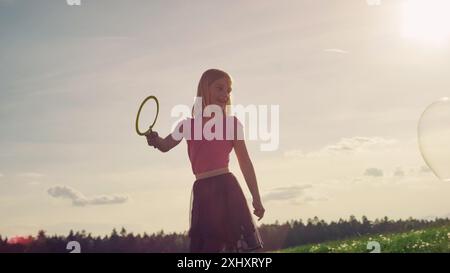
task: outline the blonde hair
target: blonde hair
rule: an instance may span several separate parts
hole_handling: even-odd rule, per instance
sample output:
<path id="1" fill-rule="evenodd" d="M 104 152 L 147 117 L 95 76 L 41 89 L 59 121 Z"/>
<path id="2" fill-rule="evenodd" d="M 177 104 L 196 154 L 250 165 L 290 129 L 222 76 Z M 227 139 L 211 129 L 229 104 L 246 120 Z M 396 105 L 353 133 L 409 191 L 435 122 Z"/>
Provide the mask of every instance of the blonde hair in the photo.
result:
<path id="1" fill-rule="evenodd" d="M 210 85 L 216 80 L 224 78 L 228 81 L 231 86 L 232 82 L 232 79 L 230 75 L 224 71 L 217 69 L 207 69 L 202 75 L 198 84 L 197 93 L 196 97 L 202 99 L 202 112 L 205 108 L 205 107 L 211 103 L 211 96 L 209 90 Z M 226 106 L 231 105 L 231 97 L 227 100 Z M 194 118 L 194 106 L 192 109 L 192 115 Z M 227 114 L 228 106 L 225 109 L 225 114 Z"/>

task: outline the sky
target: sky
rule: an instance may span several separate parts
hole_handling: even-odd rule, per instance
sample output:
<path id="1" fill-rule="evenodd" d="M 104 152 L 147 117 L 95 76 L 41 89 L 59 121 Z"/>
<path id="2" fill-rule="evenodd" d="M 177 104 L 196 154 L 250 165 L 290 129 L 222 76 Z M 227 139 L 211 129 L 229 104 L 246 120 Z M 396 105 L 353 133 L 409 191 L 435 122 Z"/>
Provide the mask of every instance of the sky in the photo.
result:
<path id="1" fill-rule="evenodd" d="M 135 233 L 170 232 L 183 232 L 188 229 L 190 196 L 194 180 L 185 141 L 164 155 L 148 146 L 145 139 L 135 134 L 134 121 L 140 102 L 148 95 L 158 96 L 161 111 L 154 129 L 161 135 L 167 135 L 178 118 L 170 115 L 176 105 L 191 106 L 201 74 L 208 68 L 222 68 L 233 77 L 232 100 L 236 105 L 279 105 L 279 146 L 273 151 L 261 151 L 262 140 L 248 140 L 247 145 L 255 169 L 266 214 L 258 225 L 317 216 L 328 221 L 355 216 L 403 218 L 409 217 L 424 218 L 450 216 L 450 184 L 437 178 L 426 164 L 419 149 L 418 122 L 424 110 L 441 97 L 449 96 L 450 19 L 446 15 L 450 7 L 445 1 L 400 0 L 370 1 L 363 0 L 239 1 L 147 1 L 81 0 L 81 6 L 68 6 L 65 0 L 41 1 L 0 0 L 0 235 L 5 236 L 36 234 L 40 228 L 51 234 L 68 234 L 71 228 L 102 235 L 122 226 Z M 237 176 L 251 207 L 251 197 L 233 152 L 229 167 Z"/>

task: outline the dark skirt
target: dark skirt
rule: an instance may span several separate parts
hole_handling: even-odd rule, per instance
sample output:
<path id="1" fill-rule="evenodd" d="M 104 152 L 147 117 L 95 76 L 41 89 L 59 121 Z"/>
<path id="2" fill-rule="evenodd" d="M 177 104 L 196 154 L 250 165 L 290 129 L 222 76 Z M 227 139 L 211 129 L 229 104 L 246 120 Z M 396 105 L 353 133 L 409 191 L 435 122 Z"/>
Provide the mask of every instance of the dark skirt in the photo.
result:
<path id="1" fill-rule="evenodd" d="M 196 180 L 192 189 L 190 207 L 190 226 L 188 234 L 190 238 L 190 252 L 244 252 L 259 249 L 263 247 L 263 243 L 261 237 L 251 214 L 242 190 L 235 176 L 231 173 L 227 173 L 220 175 L 203 179 Z"/>

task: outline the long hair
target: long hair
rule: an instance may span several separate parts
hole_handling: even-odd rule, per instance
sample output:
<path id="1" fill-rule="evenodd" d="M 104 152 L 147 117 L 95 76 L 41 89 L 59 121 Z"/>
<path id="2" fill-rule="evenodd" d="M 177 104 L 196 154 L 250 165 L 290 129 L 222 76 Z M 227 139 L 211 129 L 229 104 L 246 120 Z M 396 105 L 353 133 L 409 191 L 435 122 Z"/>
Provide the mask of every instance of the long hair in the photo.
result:
<path id="1" fill-rule="evenodd" d="M 198 85 L 196 99 L 201 97 L 202 101 L 202 112 L 204 111 L 205 107 L 211 103 L 211 95 L 209 91 L 210 85 L 215 81 L 219 79 L 224 78 L 228 81 L 231 86 L 232 82 L 232 79 L 230 75 L 224 71 L 217 69 L 208 69 L 203 73 L 201 77 Z M 225 110 L 225 115 L 227 110 L 231 104 L 231 98 L 230 96 L 227 102 Z M 194 105 L 192 109 L 192 116 L 194 117 Z"/>

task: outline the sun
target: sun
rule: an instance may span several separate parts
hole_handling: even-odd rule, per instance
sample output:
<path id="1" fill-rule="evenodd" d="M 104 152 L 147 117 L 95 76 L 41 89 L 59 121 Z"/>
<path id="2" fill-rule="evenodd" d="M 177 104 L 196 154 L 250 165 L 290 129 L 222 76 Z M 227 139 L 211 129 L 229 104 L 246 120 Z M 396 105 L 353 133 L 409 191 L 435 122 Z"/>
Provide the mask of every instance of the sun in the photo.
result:
<path id="1" fill-rule="evenodd" d="M 405 0 L 403 8 L 403 36 L 409 38 L 423 42 L 438 44 L 442 44 L 448 42 L 450 37 L 450 0 Z"/>

